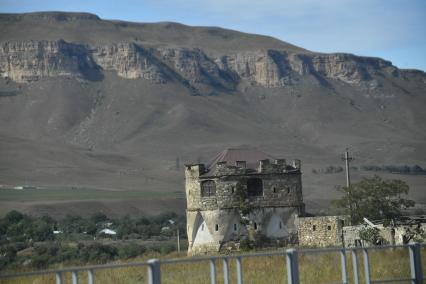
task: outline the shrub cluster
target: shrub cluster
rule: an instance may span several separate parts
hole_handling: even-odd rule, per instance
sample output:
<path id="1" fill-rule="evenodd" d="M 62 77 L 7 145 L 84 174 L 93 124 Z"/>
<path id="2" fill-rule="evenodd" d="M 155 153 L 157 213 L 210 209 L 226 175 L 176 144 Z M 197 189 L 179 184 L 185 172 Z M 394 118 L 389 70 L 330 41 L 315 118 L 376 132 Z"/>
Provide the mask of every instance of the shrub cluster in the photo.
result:
<path id="1" fill-rule="evenodd" d="M 401 174 L 410 175 L 426 175 L 426 169 L 425 169 L 418 165 L 414 165 L 410 166 L 406 165 L 380 165 L 382 166 L 374 165 L 364 165 L 359 167 L 355 166 L 351 166 L 350 169 L 352 171 L 356 171 L 361 170 L 366 171 L 385 172 Z M 330 174 L 343 172 L 344 168 L 341 166 L 336 166 L 330 165 L 325 168 L 317 169 L 312 169 L 312 174 Z"/>
<path id="2" fill-rule="evenodd" d="M 34 218 L 16 211 L 12 211 L 0 219 L 0 269 L 12 265 L 16 265 L 25 261 L 37 268 L 44 268 L 53 263 L 69 261 L 79 263 L 103 263 L 115 259 L 131 258 L 142 254 L 147 250 L 145 246 L 136 243 L 135 241 L 146 240 L 167 241 L 176 235 L 176 229 L 179 229 L 181 238 L 185 238 L 185 218 L 174 213 L 166 213 L 149 218 L 145 217 L 132 218 L 128 216 L 112 219 L 101 213 L 96 213 L 86 219 L 80 216 L 67 216 L 59 221 L 47 216 Z M 161 253 L 168 253 L 175 250 L 175 244 L 166 243 L 153 246 L 148 249 Z M 106 228 L 115 231 L 117 235 L 105 235 L 100 232 Z M 102 240 L 106 238 L 115 240 L 114 244 L 103 244 Z M 19 256 L 19 251 L 27 251 L 25 256 Z M 119 243 L 118 240 L 134 240 L 133 242 L 123 241 Z"/>
<path id="3" fill-rule="evenodd" d="M 426 175 L 426 170 L 421 167 L 418 165 L 409 166 L 407 165 L 384 165 L 380 166 L 374 165 L 364 165 L 366 166 L 361 166 L 361 169 L 365 171 L 377 171 L 395 173 L 401 174 L 422 175 Z"/>

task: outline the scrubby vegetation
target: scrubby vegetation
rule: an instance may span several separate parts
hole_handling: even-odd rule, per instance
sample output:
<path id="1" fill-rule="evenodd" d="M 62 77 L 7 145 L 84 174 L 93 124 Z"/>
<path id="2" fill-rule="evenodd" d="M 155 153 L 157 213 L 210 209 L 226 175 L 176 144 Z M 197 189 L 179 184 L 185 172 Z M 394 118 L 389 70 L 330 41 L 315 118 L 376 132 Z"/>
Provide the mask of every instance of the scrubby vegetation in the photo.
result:
<path id="1" fill-rule="evenodd" d="M 360 170 L 368 171 L 385 172 L 402 174 L 419 175 L 426 175 L 426 169 L 423 169 L 421 166 L 417 165 L 410 166 L 406 165 L 384 165 L 380 166 L 374 165 L 365 165 L 360 167 L 362 169 Z"/>
<path id="2" fill-rule="evenodd" d="M 184 216 L 179 216 L 174 213 L 166 213 L 149 218 L 145 217 L 132 218 L 128 216 L 112 219 L 101 213 L 94 214 L 88 218 L 77 216 L 67 216 L 61 220 L 56 220 L 48 216 L 34 218 L 16 211 L 11 211 L 0 220 L 0 269 L 27 266 L 35 268 L 45 268 L 53 264 L 66 262 L 75 264 L 96 263 L 103 263 L 114 260 L 131 258 L 142 255 L 147 251 L 154 251 L 165 254 L 177 249 L 174 240 L 178 228 L 181 238 L 185 239 L 185 221 Z M 103 233 L 104 228 L 110 230 Z"/>
<path id="3" fill-rule="evenodd" d="M 418 165 L 411 165 L 413 166 L 405 165 L 363 165 L 361 166 L 351 166 L 350 169 L 352 171 L 360 171 L 358 170 L 364 171 L 385 172 L 398 174 L 411 175 L 426 175 L 426 169 L 425 169 Z M 331 174 L 343 172 L 344 168 L 341 166 L 337 166 L 331 165 L 324 168 L 312 169 L 312 174 Z"/>
<path id="4" fill-rule="evenodd" d="M 409 187 L 406 183 L 400 180 L 386 180 L 376 175 L 370 178 L 365 178 L 361 181 L 353 184 L 349 187 L 338 187 L 337 189 L 343 193 L 341 197 L 331 202 L 333 206 L 342 210 L 344 214 L 350 216 L 352 224 L 361 224 L 364 217 L 374 220 L 385 220 L 385 223 L 389 223 L 393 220 L 403 215 L 403 211 L 409 208 L 414 207 L 415 203 L 413 200 L 407 199 Z"/>

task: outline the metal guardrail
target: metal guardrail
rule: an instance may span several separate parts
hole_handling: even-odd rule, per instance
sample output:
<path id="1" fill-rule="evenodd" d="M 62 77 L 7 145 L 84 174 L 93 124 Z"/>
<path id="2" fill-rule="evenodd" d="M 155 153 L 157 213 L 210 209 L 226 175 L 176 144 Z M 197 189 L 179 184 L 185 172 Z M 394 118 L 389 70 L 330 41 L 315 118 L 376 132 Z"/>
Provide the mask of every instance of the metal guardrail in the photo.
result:
<path id="1" fill-rule="evenodd" d="M 148 274 L 148 284 L 161 284 L 161 267 L 168 264 L 187 263 L 191 263 L 203 261 L 208 261 L 210 265 L 210 280 L 211 284 L 216 284 L 217 279 L 216 260 L 222 260 L 223 266 L 223 280 L 224 284 L 229 284 L 230 273 L 229 268 L 229 261 L 235 258 L 237 281 L 238 284 L 243 284 L 243 264 L 242 262 L 243 258 L 269 256 L 285 256 L 286 260 L 287 278 L 288 284 L 299 284 L 299 269 L 298 256 L 300 253 L 307 254 L 325 253 L 336 252 L 340 254 L 341 264 L 341 276 L 342 284 L 348 284 L 349 278 L 348 272 L 346 268 L 347 264 L 347 254 L 349 253 L 352 259 L 353 283 L 360 284 L 360 275 L 357 252 L 361 251 L 363 256 L 365 284 L 396 282 L 405 282 L 409 281 L 413 284 L 420 284 L 424 281 L 421 260 L 421 247 L 426 245 L 416 243 L 416 244 L 392 246 L 359 247 L 351 248 L 333 248 L 311 249 L 288 249 L 284 251 L 267 252 L 250 254 L 231 255 L 221 256 L 197 257 L 161 260 L 157 259 L 151 259 L 145 262 L 130 263 L 122 264 L 99 265 L 49 270 L 8 274 L 0 274 L 0 280 L 3 279 L 34 276 L 52 274 L 56 275 L 56 284 L 63 284 L 63 274 L 71 271 L 71 279 L 73 284 L 78 284 L 78 273 L 87 272 L 87 284 L 95 284 L 95 276 L 94 271 L 99 270 L 133 267 L 146 266 Z M 369 251 L 373 250 L 390 249 L 396 248 L 407 248 L 409 252 L 410 266 L 410 278 L 388 279 L 371 279 L 369 257 Z"/>

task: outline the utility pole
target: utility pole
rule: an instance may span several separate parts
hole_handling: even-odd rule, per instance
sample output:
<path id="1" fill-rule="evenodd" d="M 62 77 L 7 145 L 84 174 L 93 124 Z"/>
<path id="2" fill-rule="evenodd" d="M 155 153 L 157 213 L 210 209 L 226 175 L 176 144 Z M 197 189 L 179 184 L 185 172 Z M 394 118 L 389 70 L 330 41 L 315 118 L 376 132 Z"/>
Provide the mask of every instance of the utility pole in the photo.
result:
<path id="1" fill-rule="evenodd" d="M 345 161 L 346 171 L 346 185 L 349 189 L 350 185 L 350 179 L 349 166 L 349 162 L 353 160 L 353 158 L 349 156 L 348 148 L 346 148 L 345 155 L 343 159 Z"/>
<path id="2" fill-rule="evenodd" d="M 348 202 L 350 214 L 350 218 L 351 226 L 353 223 L 353 212 L 351 196 L 350 177 L 349 166 L 349 162 L 353 160 L 353 157 L 350 157 L 349 152 L 347 147 L 343 158 L 341 159 L 345 161 L 346 173 L 346 183 L 348 199 Z"/>
<path id="3" fill-rule="evenodd" d="M 179 232 L 179 228 L 177 228 L 177 245 L 178 253 L 180 253 L 180 239 Z"/>

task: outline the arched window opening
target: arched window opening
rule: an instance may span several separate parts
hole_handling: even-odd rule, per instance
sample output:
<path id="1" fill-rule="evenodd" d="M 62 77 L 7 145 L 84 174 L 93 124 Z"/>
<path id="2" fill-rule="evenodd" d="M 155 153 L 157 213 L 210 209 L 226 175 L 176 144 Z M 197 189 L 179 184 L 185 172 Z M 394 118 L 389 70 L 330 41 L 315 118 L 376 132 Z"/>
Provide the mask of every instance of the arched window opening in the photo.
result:
<path id="1" fill-rule="evenodd" d="M 215 226 L 215 231 L 218 231 L 219 227 L 217 223 Z"/>
<path id="2" fill-rule="evenodd" d="M 203 181 L 201 184 L 201 193 L 202 197 L 206 197 L 215 196 L 216 192 L 216 188 L 215 183 L 213 180 L 206 180 L 208 181 Z"/>
<path id="3" fill-rule="evenodd" d="M 257 230 L 257 224 L 258 223 L 254 222 L 254 230 Z"/>
<path id="4" fill-rule="evenodd" d="M 262 196 L 263 194 L 263 183 L 261 179 L 257 178 L 252 178 L 247 181 L 247 188 L 248 196 Z"/>

